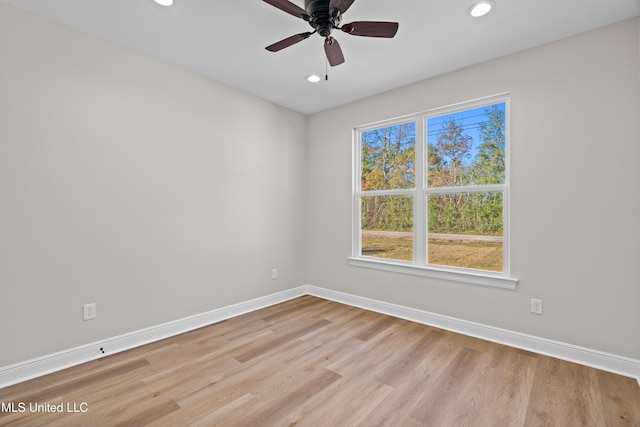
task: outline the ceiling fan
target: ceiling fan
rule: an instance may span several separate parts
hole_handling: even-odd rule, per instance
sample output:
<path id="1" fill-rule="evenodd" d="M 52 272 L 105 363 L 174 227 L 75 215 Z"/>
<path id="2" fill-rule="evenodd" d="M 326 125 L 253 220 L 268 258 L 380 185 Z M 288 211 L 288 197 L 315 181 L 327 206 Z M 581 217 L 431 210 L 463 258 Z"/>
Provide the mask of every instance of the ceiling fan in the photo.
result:
<path id="1" fill-rule="evenodd" d="M 266 47 L 267 51 L 276 52 L 306 39 L 316 33 L 325 38 L 324 48 L 328 61 L 331 66 L 342 64 L 345 60 L 339 43 L 331 36 L 331 32 L 335 29 L 351 35 L 370 37 L 393 38 L 398 30 L 398 23 L 394 22 L 364 21 L 353 22 L 340 26 L 342 16 L 356 0 L 304 0 L 305 10 L 287 0 L 263 0 L 267 3 L 281 10 L 308 22 L 314 31 L 297 34 Z"/>

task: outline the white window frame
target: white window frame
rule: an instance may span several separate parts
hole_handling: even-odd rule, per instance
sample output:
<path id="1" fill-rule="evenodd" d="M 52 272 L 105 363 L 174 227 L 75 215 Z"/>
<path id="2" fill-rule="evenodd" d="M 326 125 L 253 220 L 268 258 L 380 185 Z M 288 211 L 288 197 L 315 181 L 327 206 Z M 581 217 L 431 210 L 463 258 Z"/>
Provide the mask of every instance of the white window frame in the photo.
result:
<path id="1" fill-rule="evenodd" d="M 510 167 L 510 99 L 509 94 L 500 94 L 397 118 L 360 126 L 353 130 L 353 176 L 352 193 L 353 205 L 352 228 L 352 256 L 348 257 L 348 264 L 353 266 L 461 282 L 515 290 L 518 280 L 510 275 L 510 217 L 509 213 Z M 505 182 L 501 184 L 481 186 L 447 187 L 428 187 L 426 170 L 427 162 L 427 123 L 430 118 L 496 104 L 505 102 Z M 483 192 L 485 191 L 501 191 L 503 195 L 503 272 L 496 272 L 437 265 L 427 263 L 427 198 L 429 194 L 436 194 L 456 192 Z M 360 135 L 369 130 L 406 123 L 416 122 L 415 165 L 415 187 L 411 189 L 361 191 L 361 146 Z M 403 261 L 361 255 L 362 244 L 361 237 L 361 196 L 409 195 L 414 197 L 414 240 L 413 261 Z"/>

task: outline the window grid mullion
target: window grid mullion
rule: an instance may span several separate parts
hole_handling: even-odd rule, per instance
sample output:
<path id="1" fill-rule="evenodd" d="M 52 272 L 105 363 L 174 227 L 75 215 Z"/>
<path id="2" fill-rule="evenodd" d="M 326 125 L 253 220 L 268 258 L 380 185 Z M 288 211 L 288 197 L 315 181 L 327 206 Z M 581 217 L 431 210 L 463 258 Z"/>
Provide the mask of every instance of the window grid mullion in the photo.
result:
<path id="1" fill-rule="evenodd" d="M 354 142 L 353 147 L 354 169 L 352 187 L 353 195 L 352 218 L 353 229 L 352 242 L 352 253 L 361 256 L 362 252 L 361 231 L 361 198 L 359 194 L 361 189 L 361 166 L 362 162 L 361 149 L 361 132 L 354 130 L 353 137 Z"/>
<path id="2" fill-rule="evenodd" d="M 427 187 L 424 191 L 428 194 L 439 194 L 462 193 L 468 193 L 491 192 L 503 192 L 507 190 L 507 185 L 501 184 L 495 184 L 491 185 L 464 186 L 448 187 Z"/>
<path id="3" fill-rule="evenodd" d="M 374 190 L 360 191 L 356 191 L 355 195 L 358 197 L 384 196 L 388 196 L 403 195 L 412 196 L 416 192 L 415 187 L 411 189 L 384 190 Z"/>
<path id="4" fill-rule="evenodd" d="M 423 190 L 426 185 L 426 133 L 425 118 L 416 119 L 415 166 L 415 180 L 416 190 L 414 198 L 414 264 L 425 266 L 427 261 L 426 214 L 426 196 Z"/>

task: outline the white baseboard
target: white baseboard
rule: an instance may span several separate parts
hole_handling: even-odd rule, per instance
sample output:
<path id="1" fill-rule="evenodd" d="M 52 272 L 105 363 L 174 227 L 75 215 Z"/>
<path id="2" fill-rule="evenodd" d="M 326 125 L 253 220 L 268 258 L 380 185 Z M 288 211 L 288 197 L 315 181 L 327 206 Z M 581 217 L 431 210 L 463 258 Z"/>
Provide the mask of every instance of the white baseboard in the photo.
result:
<path id="1" fill-rule="evenodd" d="M 299 287 L 233 305 L 162 324 L 62 351 L 0 368 L 0 388 L 8 386 L 87 362 L 153 342 L 167 338 L 234 317 L 305 295 L 305 287 Z"/>
<path id="2" fill-rule="evenodd" d="M 33 359 L 0 368 L 0 388 L 21 382 L 103 357 L 193 330 L 205 326 L 305 295 L 310 295 L 420 323 L 557 358 L 634 378 L 640 383 L 640 360 L 633 359 L 489 326 L 441 315 L 309 285 L 299 287 L 181 319 Z"/>
<path id="3" fill-rule="evenodd" d="M 560 359 L 637 379 L 640 386 L 640 360 L 633 359 L 578 346 L 485 325 L 380 301 L 357 296 L 308 285 L 305 288 L 307 294 L 361 308 L 436 327 L 458 333 Z"/>

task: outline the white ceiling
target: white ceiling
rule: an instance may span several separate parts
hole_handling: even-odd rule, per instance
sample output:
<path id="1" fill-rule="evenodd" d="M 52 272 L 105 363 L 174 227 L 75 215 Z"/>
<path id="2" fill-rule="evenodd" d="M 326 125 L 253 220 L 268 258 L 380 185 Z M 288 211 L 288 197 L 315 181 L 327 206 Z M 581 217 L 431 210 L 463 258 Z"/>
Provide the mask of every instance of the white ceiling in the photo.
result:
<path id="1" fill-rule="evenodd" d="M 394 39 L 363 38 L 335 32 L 347 60 L 344 64 L 329 68 L 329 80 L 314 84 L 305 81 L 304 76 L 315 73 L 324 77 L 326 64 L 322 38 L 317 35 L 277 53 L 268 52 L 263 48 L 284 38 L 311 29 L 307 23 L 260 0 L 176 0 L 173 7 L 158 6 L 151 0 L 0 0 L 89 33 L 114 43 L 176 65 L 289 108 L 308 114 L 327 109 L 441 74 L 593 29 L 640 14 L 640 0 L 494 0 L 497 5 L 493 12 L 484 18 L 472 18 L 467 11 L 476 0 L 356 0 L 343 18 L 343 23 L 365 20 L 397 21 L 401 25 Z M 297 6 L 304 7 L 304 0 L 292 0 Z"/>

